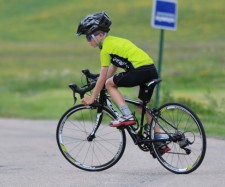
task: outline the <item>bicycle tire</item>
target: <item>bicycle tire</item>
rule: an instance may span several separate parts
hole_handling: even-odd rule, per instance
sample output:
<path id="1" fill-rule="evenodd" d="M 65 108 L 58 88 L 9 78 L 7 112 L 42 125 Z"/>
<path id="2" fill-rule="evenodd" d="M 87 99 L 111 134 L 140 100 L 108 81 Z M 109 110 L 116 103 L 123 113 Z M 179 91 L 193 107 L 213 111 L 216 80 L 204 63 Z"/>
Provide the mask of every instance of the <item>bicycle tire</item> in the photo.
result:
<path id="1" fill-rule="evenodd" d="M 168 134 L 172 136 L 178 136 L 180 137 L 179 141 L 170 141 L 164 142 L 164 145 L 168 146 L 171 150 L 163 154 L 159 153 L 159 142 L 158 144 L 155 142 L 151 144 L 158 160 L 165 168 L 174 173 L 179 174 L 187 174 L 192 172 L 198 168 L 201 164 L 205 156 L 206 150 L 206 137 L 205 132 L 203 126 L 201 122 L 195 113 L 187 107 L 181 104 L 177 103 L 168 103 L 161 106 L 158 110 L 158 117 L 157 121 L 152 124 L 151 129 L 151 136 L 154 140 L 154 128 L 156 124 L 160 124 L 161 130 L 161 137 L 166 139 L 169 137 Z M 176 130 L 166 123 L 165 120 L 171 123 L 178 129 Z M 162 129 L 162 128 L 168 132 L 166 133 Z"/>
<path id="2" fill-rule="evenodd" d="M 103 106 L 103 117 L 100 125 L 96 133 L 95 132 L 95 137 L 92 141 L 88 141 L 87 138 L 93 130 L 96 122 L 97 109 L 90 106 L 78 105 L 71 108 L 65 112 L 59 120 L 56 132 L 56 137 L 58 146 L 61 152 L 66 159 L 68 161 L 73 165 L 83 170 L 90 171 L 101 171 L 107 169 L 111 167 L 118 162 L 122 155 L 125 149 L 126 143 L 126 138 L 125 134 L 124 129 L 119 129 L 111 127 L 108 125 L 110 121 L 115 118 L 114 114 L 107 108 Z"/>

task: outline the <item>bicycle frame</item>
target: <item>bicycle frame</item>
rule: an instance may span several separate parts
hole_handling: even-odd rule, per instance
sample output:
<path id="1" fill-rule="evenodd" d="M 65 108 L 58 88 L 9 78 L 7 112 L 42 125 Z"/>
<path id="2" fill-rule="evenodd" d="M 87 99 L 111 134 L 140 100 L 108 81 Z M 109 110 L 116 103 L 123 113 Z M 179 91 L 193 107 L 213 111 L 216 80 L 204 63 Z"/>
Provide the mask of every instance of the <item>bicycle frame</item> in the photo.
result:
<path id="1" fill-rule="evenodd" d="M 118 128 L 125 128 L 128 132 L 132 139 L 137 146 L 137 144 L 150 143 L 156 141 L 158 142 L 162 140 L 145 140 L 141 138 L 144 126 L 144 119 L 147 111 L 152 117 L 152 119 L 151 124 L 154 118 L 154 121 L 156 118 L 153 111 L 147 107 L 147 102 L 144 101 L 144 102 L 134 100 L 127 98 L 125 98 L 125 102 L 129 103 L 141 108 L 141 120 L 140 124 L 137 120 L 137 124 L 138 128 L 135 129 L 133 126 L 121 127 Z M 119 110 L 113 103 L 110 98 L 110 97 L 106 92 L 105 88 L 100 92 L 99 101 L 100 102 L 95 102 L 92 106 L 97 108 L 96 120 L 95 125 L 93 128 L 93 130 L 87 139 L 89 140 L 87 141 L 92 141 L 95 136 L 95 134 L 97 130 L 101 123 L 103 112 L 102 114 L 103 105 L 107 106 L 112 112 L 113 113 L 115 118 L 119 116 L 120 116 L 120 114 Z"/>
<path id="2" fill-rule="evenodd" d="M 162 118 L 155 109 L 152 110 L 147 106 L 148 102 L 144 100 L 145 101 L 138 101 L 127 98 L 125 98 L 125 102 L 129 103 L 138 107 L 141 109 L 141 117 L 140 124 L 138 120 L 137 121 L 136 119 L 138 128 L 134 128 L 133 126 L 117 127 L 120 128 L 124 128 L 126 129 L 136 145 L 139 144 L 156 142 L 167 141 L 177 141 L 178 138 L 170 136 L 169 132 L 167 132 L 159 123 L 160 128 L 164 130 L 164 132 L 168 135 L 168 139 L 159 140 L 155 140 L 150 137 L 154 137 L 151 133 L 149 139 L 143 138 L 142 134 L 144 131 L 144 120 L 146 113 L 147 112 L 150 116 L 151 114 L 152 118 L 150 124 L 152 124 L 154 120 L 157 124 L 157 119 L 159 118 L 176 130 L 178 129 L 169 122 Z M 101 123 L 103 114 L 103 106 L 107 106 L 107 108 L 115 115 L 112 117 L 116 118 L 120 115 L 119 113 L 119 109 L 114 105 L 110 98 L 110 95 L 107 94 L 107 91 L 105 87 L 100 91 L 98 102 L 97 100 L 91 105 L 89 106 L 96 108 L 97 108 L 96 121 L 92 131 L 86 140 L 91 141 L 95 138 L 95 133 L 96 133 Z M 90 84 L 85 90 L 77 89 L 76 85 L 72 84 L 68 86 L 73 90 L 74 104 L 75 104 L 77 99 L 75 95 L 75 93 L 79 93 L 82 99 L 85 93 L 85 92 L 90 91 L 94 86 L 94 84 Z M 87 83 L 92 83 L 88 80 L 87 78 Z"/>
<path id="3" fill-rule="evenodd" d="M 159 115 L 157 115 L 157 110 L 152 110 L 147 106 L 147 102 L 144 102 L 133 100 L 129 98 L 125 98 L 125 102 L 126 102 L 141 108 L 142 113 L 141 114 L 141 123 L 138 123 L 138 128 L 136 129 L 135 130 L 133 126 L 127 126 L 126 128 L 129 134 L 133 140 L 135 144 L 148 143 L 156 142 L 169 141 L 176 141 L 176 139 L 175 137 L 171 137 L 169 132 L 162 126 L 159 124 L 158 124 L 163 131 L 167 134 L 169 138 L 160 140 L 154 140 L 150 139 L 146 140 L 147 139 L 141 139 L 144 126 L 144 120 L 146 113 L 147 112 L 150 116 L 151 114 L 152 118 L 150 123 L 151 125 L 153 121 L 157 122 L 157 118 L 161 119 L 162 120 L 173 128 L 177 131 L 179 129 Z M 113 104 L 110 99 L 110 96 L 107 96 L 106 101 L 108 107 L 118 118 L 119 114 L 118 109 Z M 152 136 L 151 134 L 150 136 Z"/>

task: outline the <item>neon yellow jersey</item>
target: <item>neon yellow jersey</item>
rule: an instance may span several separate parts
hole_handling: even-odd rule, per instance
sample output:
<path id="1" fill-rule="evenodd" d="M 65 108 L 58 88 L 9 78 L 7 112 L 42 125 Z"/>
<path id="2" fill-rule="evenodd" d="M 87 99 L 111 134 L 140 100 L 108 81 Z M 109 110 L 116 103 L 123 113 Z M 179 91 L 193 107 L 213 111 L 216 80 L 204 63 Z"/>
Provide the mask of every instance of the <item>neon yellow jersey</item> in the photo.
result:
<path id="1" fill-rule="evenodd" d="M 104 40 L 102 44 L 102 48 L 100 54 L 101 66 L 109 66 L 111 63 L 118 67 L 120 67 L 126 70 L 127 70 L 140 67 L 146 65 L 153 64 L 153 61 L 151 57 L 141 49 L 139 48 L 130 41 L 126 39 L 121 38 L 112 36 L 107 36 Z"/>

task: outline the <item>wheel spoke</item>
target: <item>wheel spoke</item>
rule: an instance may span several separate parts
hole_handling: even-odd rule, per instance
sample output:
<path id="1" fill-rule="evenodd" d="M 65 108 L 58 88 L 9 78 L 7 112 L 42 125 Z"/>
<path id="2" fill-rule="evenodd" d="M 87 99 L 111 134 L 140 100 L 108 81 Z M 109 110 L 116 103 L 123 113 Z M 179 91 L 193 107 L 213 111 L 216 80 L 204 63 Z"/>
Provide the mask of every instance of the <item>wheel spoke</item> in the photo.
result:
<path id="1" fill-rule="evenodd" d="M 78 107 L 74 107 L 67 111 L 61 119 L 58 125 L 57 132 L 57 141 L 60 149 L 65 158 L 72 164 L 81 169 L 92 171 L 98 171 L 106 169 L 112 166 L 119 160 L 122 155 L 124 151 L 126 142 L 124 130 L 120 130 L 113 128 L 109 127 L 107 123 L 108 123 L 113 119 L 112 115 L 108 109 L 103 109 L 103 116 L 105 124 L 101 124 L 97 130 L 93 139 L 88 141 L 88 138 L 93 131 L 95 127 L 97 110 L 87 106 L 83 106 Z"/>
<path id="2" fill-rule="evenodd" d="M 169 131 L 168 137 L 170 136 L 175 138 L 172 142 L 167 141 L 167 146 L 172 150 L 162 155 L 158 152 L 157 144 L 153 144 L 158 159 L 163 166 L 169 170 L 175 173 L 189 173 L 193 171 L 199 167 L 204 158 L 206 149 L 206 139 L 203 127 L 200 120 L 197 117 L 191 110 L 184 106 L 179 104 L 174 103 L 170 103 L 160 107 L 160 117 L 157 122 L 162 127 L 161 129 L 163 136 Z M 176 127 L 178 129 L 174 129 L 170 124 Z M 151 131 L 154 131 L 154 126 L 152 126 Z"/>

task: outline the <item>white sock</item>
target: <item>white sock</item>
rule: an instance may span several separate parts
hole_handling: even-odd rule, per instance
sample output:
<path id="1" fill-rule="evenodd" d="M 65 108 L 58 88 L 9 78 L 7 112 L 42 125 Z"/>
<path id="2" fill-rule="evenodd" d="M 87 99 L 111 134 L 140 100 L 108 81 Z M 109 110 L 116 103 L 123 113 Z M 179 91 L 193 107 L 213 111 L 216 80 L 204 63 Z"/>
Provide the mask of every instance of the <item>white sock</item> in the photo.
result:
<path id="1" fill-rule="evenodd" d="M 128 106 L 126 105 L 124 105 L 120 107 L 120 109 L 122 113 L 124 116 L 128 116 L 131 115 L 131 112 Z"/>

